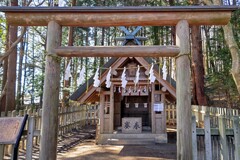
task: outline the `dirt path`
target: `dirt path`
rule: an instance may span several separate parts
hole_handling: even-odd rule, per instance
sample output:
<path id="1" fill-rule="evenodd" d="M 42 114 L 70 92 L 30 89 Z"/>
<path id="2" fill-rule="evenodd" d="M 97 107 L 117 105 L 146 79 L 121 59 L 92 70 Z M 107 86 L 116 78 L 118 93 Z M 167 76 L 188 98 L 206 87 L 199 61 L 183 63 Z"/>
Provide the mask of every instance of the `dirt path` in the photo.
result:
<path id="1" fill-rule="evenodd" d="M 126 146 L 120 145 L 95 145 L 95 143 L 94 136 L 90 136 L 89 138 L 87 138 L 77 145 L 65 152 L 59 152 L 58 155 L 58 159 L 61 160 L 171 160 L 176 159 L 176 154 L 177 150 L 176 145 L 176 134 L 175 132 L 171 132 L 168 134 L 168 138 L 170 143 L 166 144 L 146 145 L 124 145 Z M 90 133 L 90 135 L 94 134 L 93 130 L 88 130 L 88 133 Z"/>
<path id="2" fill-rule="evenodd" d="M 59 160 L 171 160 L 176 159 L 176 136 L 174 132 L 168 134 L 168 139 L 170 143 L 166 144 L 150 145 L 128 145 L 124 146 L 120 145 L 95 145 L 95 126 L 89 126 L 79 129 L 80 130 L 75 130 L 70 133 L 63 136 L 58 137 L 57 158 Z M 39 144 L 34 146 L 33 151 L 33 155 L 32 160 L 39 160 Z M 19 160 L 26 160 L 26 150 L 21 150 L 20 148 L 19 153 Z M 8 156 L 5 156 L 4 159 L 12 159 Z"/>
<path id="3" fill-rule="evenodd" d="M 111 145 L 95 145 L 94 140 L 87 140 L 65 153 L 58 154 L 58 159 L 61 160 L 169 160 L 176 159 L 176 146 L 177 145 L 168 143 L 169 144 L 149 145 L 128 145 L 124 146 L 116 145 L 115 146 Z"/>

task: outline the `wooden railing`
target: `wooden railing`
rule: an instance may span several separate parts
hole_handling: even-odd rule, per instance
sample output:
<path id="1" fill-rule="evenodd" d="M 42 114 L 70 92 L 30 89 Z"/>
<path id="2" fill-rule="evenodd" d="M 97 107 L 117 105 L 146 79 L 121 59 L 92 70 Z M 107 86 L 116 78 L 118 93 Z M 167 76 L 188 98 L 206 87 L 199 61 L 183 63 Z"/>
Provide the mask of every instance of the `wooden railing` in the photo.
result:
<path id="1" fill-rule="evenodd" d="M 28 108 L 24 110 L 8 112 L 8 117 L 12 117 L 23 116 L 27 113 L 29 115 L 26 127 L 24 133 L 24 134 L 21 140 L 19 149 L 24 150 L 26 150 L 26 160 L 31 160 L 32 158 L 33 147 L 34 145 L 38 145 L 40 141 L 40 133 L 42 114 L 42 109 L 34 110 L 30 107 L 26 107 Z M 59 124 L 58 128 L 59 132 L 59 136 L 61 136 L 72 131 L 74 129 L 85 126 L 87 117 L 87 107 L 86 105 L 82 105 L 80 106 L 74 106 L 66 108 L 59 108 L 59 115 L 58 113 Z M 0 159 L 5 155 L 11 155 L 12 151 L 12 146 L 10 145 L 5 145 L 4 148 L 4 155 L 0 155 Z M 2 117 L 5 114 L 1 113 Z"/>
<path id="2" fill-rule="evenodd" d="M 176 104 L 166 104 L 168 105 L 164 105 L 166 106 L 165 109 L 166 115 L 165 113 L 166 117 L 166 123 L 169 127 L 169 125 L 172 126 L 176 126 Z"/>
<path id="3" fill-rule="evenodd" d="M 213 127 L 218 125 L 218 117 L 221 116 L 230 117 L 235 116 L 239 116 L 240 112 L 238 109 L 221 108 L 217 107 L 212 107 L 202 106 L 192 105 L 192 114 L 195 115 L 197 124 L 197 127 L 201 127 L 200 128 L 204 126 L 204 117 L 205 115 L 209 115 L 211 117 L 211 121 L 210 122 Z M 176 126 L 177 122 L 176 111 L 176 104 L 167 104 L 165 108 L 166 116 L 166 121 L 167 125 Z M 231 124 L 231 120 L 229 118 L 227 121 L 227 125 L 229 125 Z"/>
<path id="4" fill-rule="evenodd" d="M 222 116 L 224 115 L 213 117 L 209 115 L 205 115 L 204 118 L 204 128 L 197 128 L 196 116 L 193 116 L 192 121 L 192 137 L 193 159 L 196 160 L 209 160 L 213 159 L 234 160 L 239 160 L 240 158 L 240 135 L 239 120 L 239 116 Z M 210 122 L 213 121 L 218 123 L 212 123 Z"/>
<path id="5" fill-rule="evenodd" d="M 192 140 L 193 156 L 193 160 L 204 160 L 221 159 L 226 160 L 240 160 L 240 121 L 239 110 L 233 109 L 213 107 L 200 106 L 192 105 L 192 112 L 193 115 L 192 120 Z M 166 119 L 168 125 L 176 125 L 176 109 L 175 105 L 166 105 Z"/>

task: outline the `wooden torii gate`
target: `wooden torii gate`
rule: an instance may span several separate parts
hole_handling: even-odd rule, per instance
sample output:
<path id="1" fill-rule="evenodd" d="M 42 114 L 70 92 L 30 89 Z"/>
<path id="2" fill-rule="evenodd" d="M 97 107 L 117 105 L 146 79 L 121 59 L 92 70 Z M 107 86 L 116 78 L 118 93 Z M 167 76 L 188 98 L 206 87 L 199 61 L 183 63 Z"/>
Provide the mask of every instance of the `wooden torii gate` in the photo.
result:
<path id="1" fill-rule="evenodd" d="M 191 138 L 192 134 L 191 125 L 191 103 L 190 80 L 190 65 L 189 56 L 190 52 L 189 33 L 189 26 L 198 25 L 226 25 L 230 19 L 232 11 L 237 9 L 237 7 L 221 6 L 195 6 L 185 7 L 180 7 L 71 7 L 67 8 L 61 7 L 57 8 L 53 7 L 44 8 L 12 7 L 0 7 L 0 11 L 5 12 L 6 17 L 9 25 L 26 26 L 48 26 L 47 39 L 47 50 L 45 76 L 44 84 L 43 105 L 43 115 L 41 133 L 40 160 L 51 160 L 56 159 L 58 124 L 58 114 L 60 79 L 60 65 L 61 57 L 81 57 L 85 56 L 92 57 L 136 57 L 157 57 L 164 56 L 176 58 L 177 78 L 177 158 L 183 160 L 192 160 L 192 143 Z M 141 46 L 97 47 L 74 47 L 70 46 L 66 47 L 61 47 L 61 26 L 74 26 L 89 27 L 96 26 L 100 27 L 119 26 L 139 26 L 176 26 L 176 42 L 177 46 Z"/>

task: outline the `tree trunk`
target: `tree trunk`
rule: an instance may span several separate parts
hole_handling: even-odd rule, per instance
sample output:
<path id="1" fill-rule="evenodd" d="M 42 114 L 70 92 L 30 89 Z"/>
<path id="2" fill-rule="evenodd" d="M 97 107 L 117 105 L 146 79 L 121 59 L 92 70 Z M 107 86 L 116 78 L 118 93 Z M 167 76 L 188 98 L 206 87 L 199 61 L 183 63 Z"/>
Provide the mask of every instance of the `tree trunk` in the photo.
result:
<path id="1" fill-rule="evenodd" d="M 196 105 L 207 105 L 207 100 L 204 91 L 204 73 L 203 56 L 202 51 L 201 34 L 200 27 L 198 26 L 192 26 L 192 32 L 191 36 L 192 40 L 192 67 L 193 73 L 192 71 L 193 76 L 191 77 L 195 78 L 192 80 L 193 89 L 193 93 L 195 93 L 196 95 L 193 94 L 193 97 L 196 97 L 197 103 Z"/>
<path id="2" fill-rule="evenodd" d="M 227 44 L 230 50 L 232 59 L 232 66 L 231 73 L 233 77 L 235 83 L 239 94 L 240 94 L 240 54 L 240 50 L 234 38 L 233 32 L 232 29 L 232 25 L 230 21 L 227 25 L 223 26 L 224 33 L 224 37 Z M 222 5 L 222 2 L 219 0 L 214 0 L 213 3 L 215 5 Z M 206 0 L 205 3 L 209 5 L 212 5 L 212 2 L 210 0 Z"/>
<path id="3" fill-rule="evenodd" d="M 17 54 L 17 46 L 15 46 L 11 53 L 8 57 L 8 70 L 7 74 L 6 93 L 6 99 L 5 112 L 5 116 L 6 116 L 8 111 L 11 111 L 15 109 L 15 97 L 16 79 L 16 72 Z M 16 26 L 9 26 L 9 46 L 11 46 L 17 39 L 17 35 L 18 27 Z M 18 0 L 12 0 L 11 2 L 11 6 L 18 6 Z"/>
<path id="4" fill-rule="evenodd" d="M 223 26 L 225 40 L 230 50 L 232 59 L 232 66 L 231 73 L 235 82 L 239 95 L 240 93 L 240 50 L 234 38 L 231 22 L 230 22 L 225 26 Z"/>
<path id="5" fill-rule="evenodd" d="M 94 29 L 94 46 L 97 46 L 97 35 L 98 31 L 96 26 Z M 97 62 L 98 58 L 96 57 L 94 57 L 93 68 L 94 66 L 93 71 L 93 73 L 95 73 L 97 69 L 97 65 L 98 63 Z"/>
<path id="6" fill-rule="evenodd" d="M 25 90 L 26 85 L 27 73 L 27 69 L 28 55 L 28 35 L 26 35 L 26 41 L 27 39 L 26 48 L 26 54 L 24 60 L 25 64 L 24 65 L 24 71 L 23 82 L 22 95 L 22 99 L 20 100 L 22 100 L 21 104 L 24 105 L 25 94 L 26 88 Z"/>
<path id="7" fill-rule="evenodd" d="M 17 98 L 16 102 L 17 102 L 16 106 L 16 110 L 19 110 L 21 106 L 21 96 L 22 90 L 21 92 L 22 82 L 22 71 L 24 51 L 24 40 L 22 40 L 20 46 L 19 62 L 18 70 L 17 89 Z"/>
<path id="8" fill-rule="evenodd" d="M 73 27 L 69 27 L 68 40 L 68 46 L 73 46 L 73 40 L 74 42 L 73 35 L 74 29 Z M 67 91 L 65 90 L 63 94 L 63 105 L 64 107 L 68 107 L 69 105 L 68 100 L 69 94 L 70 94 L 68 90 Z M 70 84 L 70 80 L 64 80 L 64 88 L 69 88 Z M 66 62 L 65 64 L 65 68 L 66 68 L 71 59 L 72 58 L 68 57 Z M 72 0 L 72 6 L 75 6 L 76 4 L 76 0 Z"/>
<path id="9" fill-rule="evenodd" d="M 35 95 L 34 93 L 35 89 L 35 64 L 34 66 L 35 62 L 35 43 L 34 45 L 35 41 L 35 34 L 33 30 L 32 40 L 33 44 L 32 42 L 32 54 L 33 58 L 32 62 L 33 64 L 31 69 L 32 71 L 32 76 L 31 78 L 32 82 L 31 86 L 32 84 L 31 89 L 31 103 L 34 107 L 34 101 L 35 97 L 34 99 Z"/>
<path id="10" fill-rule="evenodd" d="M 104 42 L 105 32 L 105 28 L 103 26 L 102 31 L 102 35 L 101 39 L 102 37 L 101 41 L 101 45 L 104 46 Z M 101 57 L 100 60 L 100 66 L 103 66 L 105 62 L 104 61 L 104 57 Z"/>
<path id="11" fill-rule="evenodd" d="M 4 111 L 5 111 L 6 99 L 6 95 L 4 92 L 3 94 L 5 86 L 7 81 L 7 77 L 8 65 L 8 60 L 6 57 L 3 62 L 3 73 L 2 88 L 2 93 L 0 101 L 0 113 Z M 6 42 L 6 51 L 7 51 L 9 47 L 8 48 L 9 40 L 9 26 L 7 26 Z M 1 113 L 0 115 L 1 117 Z"/>

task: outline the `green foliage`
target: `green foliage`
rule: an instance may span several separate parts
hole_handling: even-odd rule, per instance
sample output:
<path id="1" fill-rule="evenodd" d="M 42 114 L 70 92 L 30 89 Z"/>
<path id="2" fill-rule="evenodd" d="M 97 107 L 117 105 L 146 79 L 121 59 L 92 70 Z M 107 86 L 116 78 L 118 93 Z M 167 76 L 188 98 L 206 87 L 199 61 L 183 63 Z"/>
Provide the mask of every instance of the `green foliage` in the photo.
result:
<path id="1" fill-rule="evenodd" d="M 6 20 L 2 14 L 0 14 L 0 53 L 2 53 L 5 49 L 6 37 L 6 35 L 7 31 L 6 33 L 7 29 L 6 24 Z"/>
<path id="2" fill-rule="evenodd" d="M 210 67 L 213 71 L 206 75 L 205 79 L 206 83 L 206 93 L 210 98 L 210 104 L 217 100 L 216 99 L 215 97 L 219 97 L 217 99 L 219 102 L 220 100 L 226 102 L 224 103 L 222 102 L 223 105 L 228 105 L 228 107 L 235 107 L 240 104 L 239 97 L 234 81 L 231 74 L 232 60 L 231 55 L 229 49 L 224 40 L 223 32 L 222 28 L 215 28 L 214 27 L 213 32 L 211 39 L 211 52 L 213 52 L 209 54 L 209 61 L 212 61 L 214 65 Z"/>
<path id="3" fill-rule="evenodd" d="M 240 48 L 240 17 L 239 19 L 240 15 L 240 9 L 236 10 L 235 12 L 233 12 L 231 20 L 232 25 L 233 29 L 234 37 L 237 43 L 239 48 Z"/>

